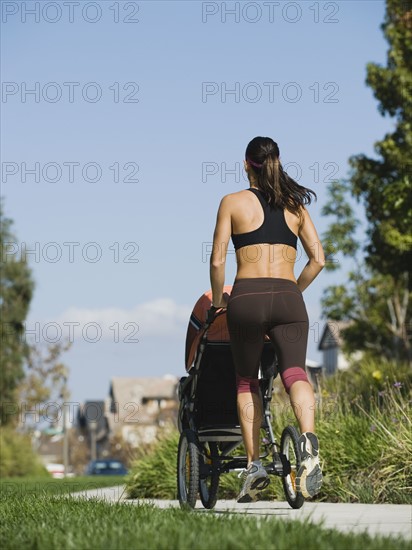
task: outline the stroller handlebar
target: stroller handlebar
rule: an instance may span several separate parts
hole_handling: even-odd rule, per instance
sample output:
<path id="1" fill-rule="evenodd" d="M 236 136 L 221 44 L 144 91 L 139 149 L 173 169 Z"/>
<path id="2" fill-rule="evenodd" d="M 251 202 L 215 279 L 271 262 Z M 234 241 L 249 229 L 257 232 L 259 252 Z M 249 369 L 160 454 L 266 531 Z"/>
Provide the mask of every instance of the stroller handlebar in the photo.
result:
<path id="1" fill-rule="evenodd" d="M 227 308 L 216 307 L 212 305 L 208 311 L 207 309 L 206 320 L 206 327 L 209 327 L 217 317 L 225 313 Z"/>

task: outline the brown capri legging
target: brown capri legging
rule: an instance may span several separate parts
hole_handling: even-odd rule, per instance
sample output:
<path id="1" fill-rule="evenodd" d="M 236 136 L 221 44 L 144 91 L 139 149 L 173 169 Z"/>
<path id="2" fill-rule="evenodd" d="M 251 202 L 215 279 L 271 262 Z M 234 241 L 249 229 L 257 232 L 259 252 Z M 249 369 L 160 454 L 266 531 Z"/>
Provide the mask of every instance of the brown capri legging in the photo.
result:
<path id="1" fill-rule="evenodd" d="M 278 360 L 278 368 L 285 388 L 288 393 L 292 384 L 299 379 L 308 382 L 305 366 L 309 324 L 307 312 L 302 293 L 294 281 L 280 278 L 245 278 L 235 280 L 227 307 L 227 323 L 230 335 L 232 353 L 238 380 L 238 391 L 245 391 L 243 381 L 248 380 L 253 380 L 255 389 L 259 370 L 265 335 L 268 335 L 275 349 Z"/>

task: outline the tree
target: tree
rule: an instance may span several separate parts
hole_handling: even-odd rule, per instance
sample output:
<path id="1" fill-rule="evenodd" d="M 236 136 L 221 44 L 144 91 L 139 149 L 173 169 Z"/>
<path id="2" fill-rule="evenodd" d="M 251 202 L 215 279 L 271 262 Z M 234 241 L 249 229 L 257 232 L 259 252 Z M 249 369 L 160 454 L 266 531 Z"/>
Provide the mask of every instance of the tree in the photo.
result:
<path id="1" fill-rule="evenodd" d="M 41 421 L 44 415 L 49 422 L 54 423 L 62 417 L 62 404 L 69 399 L 69 392 L 67 384 L 69 372 L 68 368 L 61 362 L 60 357 L 62 353 L 67 351 L 71 346 L 71 341 L 54 343 L 43 347 L 38 344 L 29 344 L 29 349 L 26 366 L 24 372 L 24 376 L 16 390 L 20 403 L 24 404 L 24 411 L 36 411 L 34 423 L 32 413 L 25 415 L 20 415 L 21 424 L 25 424 L 26 416 L 35 424 Z"/>
<path id="2" fill-rule="evenodd" d="M 365 265 L 361 265 L 349 273 L 347 280 L 344 285 L 335 285 L 326 289 L 322 298 L 322 308 L 325 317 L 332 320 L 352 321 L 343 331 L 343 350 L 349 353 L 359 350 L 365 351 L 374 357 L 401 360 L 411 360 L 411 345 L 407 319 L 410 318 L 410 300 L 407 280 L 397 280 L 389 275 L 383 275 L 372 270 Z"/>
<path id="3" fill-rule="evenodd" d="M 0 281 L 0 319 L 1 323 L 0 384 L 0 424 L 12 424 L 15 419 L 15 414 L 10 414 L 15 410 L 16 392 L 18 386 L 24 375 L 24 361 L 28 354 L 28 348 L 24 336 L 24 324 L 33 294 L 34 286 L 31 271 L 25 259 L 19 255 L 20 248 L 11 228 L 13 221 L 3 216 L 3 206 L 0 202 L 0 250 L 1 256 Z"/>
<path id="4" fill-rule="evenodd" d="M 412 49 L 412 2 L 403 0 L 387 0 L 387 8 L 385 20 L 381 27 L 389 44 L 386 68 L 371 62 L 367 66 L 366 84 L 373 89 L 375 98 L 379 101 L 378 109 L 383 116 L 388 115 L 394 118 L 395 127 L 394 131 L 385 135 L 384 139 L 375 143 L 375 150 L 379 158 L 373 159 L 363 155 L 352 156 L 349 160 L 351 171 L 350 180 L 352 191 L 356 197 L 364 203 L 368 226 L 369 243 L 366 248 L 366 263 L 380 272 L 396 277 L 410 271 L 412 242 Z M 412 276 L 407 283 L 412 287 Z"/>
<path id="5" fill-rule="evenodd" d="M 373 63 L 367 65 L 367 83 L 374 91 L 380 113 L 395 118 L 395 130 L 374 145 L 379 159 L 372 159 L 361 154 L 349 158 L 350 177 L 346 180 L 332 182 L 329 188 L 329 200 L 321 212 L 325 215 L 335 215 L 336 219 L 323 236 L 326 242 L 327 263 L 325 269 L 334 270 L 339 267 L 330 254 L 337 252 L 354 260 L 354 267 L 344 285 L 337 285 L 327 288 L 322 299 L 322 307 L 325 316 L 334 320 L 349 320 L 353 322 L 343 332 L 345 351 L 366 350 L 376 356 L 412 361 L 410 324 L 412 278 L 410 269 L 412 241 L 412 93 L 412 3 L 399 0 L 387 0 L 387 11 L 382 29 L 389 43 L 387 68 Z M 351 195 L 364 204 L 368 226 L 366 243 L 357 242 L 355 236 L 358 223 L 348 200 Z M 361 261 L 357 255 L 361 252 L 363 256 Z"/>
<path id="6" fill-rule="evenodd" d="M 356 229 L 359 224 L 349 203 L 350 191 L 350 181 L 332 181 L 328 189 L 328 201 L 322 209 L 322 214 L 336 217 L 322 237 L 325 247 L 327 261 L 325 270 L 334 271 L 341 267 L 336 255 L 351 258 L 353 262 L 353 268 L 348 274 L 345 284 L 333 285 L 325 289 L 321 302 L 324 317 L 338 321 L 352 321 L 343 331 L 344 351 L 349 353 L 361 350 L 369 352 L 373 357 L 411 361 L 411 349 L 410 318 L 412 302 L 410 298 L 408 271 L 395 276 L 382 273 L 369 265 L 360 256 L 363 252 L 365 245 L 356 239 Z"/>

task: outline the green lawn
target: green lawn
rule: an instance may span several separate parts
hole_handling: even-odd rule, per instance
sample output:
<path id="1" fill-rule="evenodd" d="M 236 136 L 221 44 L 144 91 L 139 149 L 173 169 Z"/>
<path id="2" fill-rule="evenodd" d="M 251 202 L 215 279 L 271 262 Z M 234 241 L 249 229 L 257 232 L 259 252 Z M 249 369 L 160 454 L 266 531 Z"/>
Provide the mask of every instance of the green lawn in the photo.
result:
<path id="1" fill-rule="evenodd" d="M 401 538 L 370 537 L 366 535 L 347 535 L 306 522 L 285 521 L 274 518 L 260 518 L 219 514 L 203 511 L 186 512 L 179 509 L 161 510 L 149 505 L 122 503 L 111 504 L 95 500 L 81 500 L 64 494 L 74 486 L 75 490 L 111 485 L 117 481 L 112 478 L 77 478 L 62 480 L 2 480 L 0 496 L 0 546 L 5 549 L 23 550 L 28 549 L 155 549 L 250 549 L 315 549 L 410 550 L 410 543 Z"/>
<path id="2" fill-rule="evenodd" d="M 125 479 L 121 476 L 86 476 L 82 477 L 78 477 L 59 479 L 40 477 L 28 477 L 0 478 L 0 496 L 11 496 L 40 495 L 45 493 L 51 495 L 58 495 L 93 489 L 118 485 L 125 483 Z"/>

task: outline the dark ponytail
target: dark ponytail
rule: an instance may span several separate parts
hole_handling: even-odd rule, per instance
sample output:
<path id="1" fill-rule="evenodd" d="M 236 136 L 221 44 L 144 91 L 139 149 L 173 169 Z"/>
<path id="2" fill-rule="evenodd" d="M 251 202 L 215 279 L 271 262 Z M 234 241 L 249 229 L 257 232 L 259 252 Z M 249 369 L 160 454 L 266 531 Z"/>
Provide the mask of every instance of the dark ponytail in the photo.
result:
<path id="1" fill-rule="evenodd" d="M 246 149 L 246 159 L 253 169 L 257 180 L 257 185 L 262 192 L 266 195 L 269 204 L 282 209 L 286 208 L 300 217 L 301 205 L 310 204 L 312 200 L 311 194 L 317 199 L 316 193 L 310 189 L 303 187 L 294 180 L 284 171 L 279 159 L 280 152 L 278 146 L 271 138 L 265 137 L 255 137 L 248 145 Z"/>

